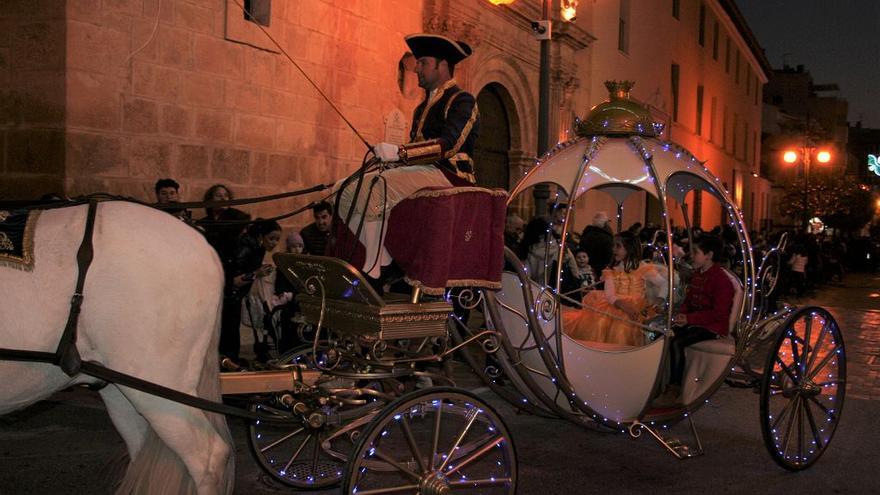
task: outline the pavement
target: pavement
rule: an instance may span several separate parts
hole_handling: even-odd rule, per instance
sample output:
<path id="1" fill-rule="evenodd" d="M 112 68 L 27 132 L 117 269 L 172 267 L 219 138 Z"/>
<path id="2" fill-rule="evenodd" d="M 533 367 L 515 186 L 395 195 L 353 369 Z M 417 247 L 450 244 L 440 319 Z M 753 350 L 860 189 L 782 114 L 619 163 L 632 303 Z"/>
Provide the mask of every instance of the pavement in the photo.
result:
<path id="1" fill-rule="evenodd" d="M 532 495 L 611 493 L 777 494 L 880 493 L 880 479 L 877 475 L 876 458 L 880 437 L 875 426 L 880 407 L 880 275 L 850 274 L 842 285 L 826 287 L 802 299 L 786 301 L 803 305 L 815 304 L 829 309 L 838 321 L 844 334 L 848 361 L 848 391 L 839 429 L 825 456 L 807 471 L 792 474 L 776 466 L 765 451 L 759 425 L 758 395 L 750 390 L 722 387 L 694 417 L 706 454 L 683 462 L 675 459 L 649 438 L 632 439 L 626 435 L 593 432 L 561 420 L 549 420 L 518 413 L 481 387 L 461 367 L 462 385 L 476 389 L 498 409 L 510 429 L 516 446 L 519 470 L 519 494 Z M 125 447 L 110 423 L 98 395 L 85 389 L 74 387 L 28 408 L 0 418 L 0 494 L 110 493 L 113 480 L 120 473 L 125 461 Z M 229 421 L 236 443 L 236 494 L 275 494 L 292 492 L 263 474 L 248 450 L 245 426 L 237 420 Z M 676 427 L 674 433 L 687 439 L 685 422 Z M 312 493 L 332 494 L 337 490 Z"/>

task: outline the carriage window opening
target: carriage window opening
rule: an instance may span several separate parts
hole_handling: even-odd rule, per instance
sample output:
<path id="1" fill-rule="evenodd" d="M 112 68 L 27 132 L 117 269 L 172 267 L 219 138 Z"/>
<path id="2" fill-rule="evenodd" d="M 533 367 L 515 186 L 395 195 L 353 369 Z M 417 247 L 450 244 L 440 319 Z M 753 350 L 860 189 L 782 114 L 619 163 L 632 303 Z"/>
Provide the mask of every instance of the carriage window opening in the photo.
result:
<path id="1" fill-rule="evenodd" d="M 270 25 L 271 9 L 271 0 L 244 0 L 244 19 L 267 27 Z"/>

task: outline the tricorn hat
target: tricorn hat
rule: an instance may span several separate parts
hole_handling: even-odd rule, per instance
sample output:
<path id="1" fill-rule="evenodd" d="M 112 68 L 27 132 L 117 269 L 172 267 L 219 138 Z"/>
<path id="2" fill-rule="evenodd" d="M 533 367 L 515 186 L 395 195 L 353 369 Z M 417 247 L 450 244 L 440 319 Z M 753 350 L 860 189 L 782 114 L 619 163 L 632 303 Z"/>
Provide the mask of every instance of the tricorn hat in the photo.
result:
<path id="1" fill-rule="evenodd" d="M 465 43 L 460 41 L 456 41 L 441 35 L 422 33 L 407 35 L 404 40 L 417 60 L 423 57 L 433 57 L 442 60 L 446 60 L 450 65 L 454 65 L 472 54 L 472 50 L 470 46 Z"/>

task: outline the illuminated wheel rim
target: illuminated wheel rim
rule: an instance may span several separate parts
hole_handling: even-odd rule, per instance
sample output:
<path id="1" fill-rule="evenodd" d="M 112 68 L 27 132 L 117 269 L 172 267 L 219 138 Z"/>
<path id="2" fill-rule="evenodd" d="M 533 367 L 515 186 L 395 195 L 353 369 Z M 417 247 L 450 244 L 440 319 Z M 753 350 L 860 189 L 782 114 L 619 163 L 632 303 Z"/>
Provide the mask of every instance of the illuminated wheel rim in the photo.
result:
<path id="1" fill-rule="evenodd" d="M 783 329 L 771 351 L 761 384 L 761 425 L 765 444 L 773 459 L 787 470 L 803 470 L 815 463 L 828 447 L 840 420 L 846 389 L 846 364 L 844 344 L 839 327 L 832 315 L 822 308 L 808 307 L 796 311 L 786 320 Z"/>
<path id="2" fill-rule="evenodd" d="M 452 388 L 430 388 L 407 394 L 389 405 L 374 419 L 361 438 L 348 464 L 343 493 L 365 495 L 402 493 L 426 495 L 453 493 L 488 495 L 515 493 L 517 472 L 515 450 L 507 428 L 497 413 L 472 393 Z"/>

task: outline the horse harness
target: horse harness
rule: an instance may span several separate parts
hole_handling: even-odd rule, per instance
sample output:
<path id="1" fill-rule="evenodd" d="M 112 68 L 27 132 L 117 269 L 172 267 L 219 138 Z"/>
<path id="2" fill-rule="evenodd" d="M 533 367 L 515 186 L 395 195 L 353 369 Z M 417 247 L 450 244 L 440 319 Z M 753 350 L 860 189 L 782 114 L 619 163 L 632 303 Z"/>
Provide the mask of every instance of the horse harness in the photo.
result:
<path id="1" fill-rule="evenodd" d="M 76 347 L 78 324 L 84 297 L 84 287 L 86 276 L 94 256 L 93 241 L 94 228 L 99 198 L 89 198 L 84 235 L 77 253 L 78 272 L 75 291 L 71 298 L 69 315 L 63 332 L 55 352 L 48 352 L 0 348 L 0 360 L 47 363 L 60 367 L 63 372 L 71 377 L 82 374 L 107 382 L 125 386 L 172 401 L 207 411 L 249 419 L 281 424 L 298 422 L 299 418 L 289 418 L 255 413 L 185 393 L 110 369 L 96 362 L 90 361 L 83 361 Z"/>

